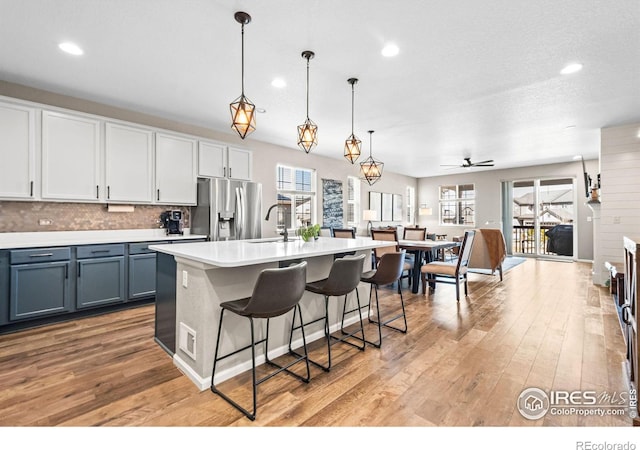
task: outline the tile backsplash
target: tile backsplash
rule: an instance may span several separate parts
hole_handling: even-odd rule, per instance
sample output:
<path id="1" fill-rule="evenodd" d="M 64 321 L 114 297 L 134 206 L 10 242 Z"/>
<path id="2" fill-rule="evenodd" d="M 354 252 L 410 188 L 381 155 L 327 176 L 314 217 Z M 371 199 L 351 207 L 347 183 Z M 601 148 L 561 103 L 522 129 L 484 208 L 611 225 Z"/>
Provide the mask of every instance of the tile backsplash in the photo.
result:
<path id="1" fill-rule="evenodd" d="M 189 228 L 189 218 L 190 208 L 164 205 L 134 205 L 134 212 L 109 212 L 105 204 L 43 202 L 0 201 L 0 232 L 73 231 L 94 230 L 149 229 L 160 228 L 160 214 L 166 210 L 177 209 L 183 211 L 184 228 Z"/>

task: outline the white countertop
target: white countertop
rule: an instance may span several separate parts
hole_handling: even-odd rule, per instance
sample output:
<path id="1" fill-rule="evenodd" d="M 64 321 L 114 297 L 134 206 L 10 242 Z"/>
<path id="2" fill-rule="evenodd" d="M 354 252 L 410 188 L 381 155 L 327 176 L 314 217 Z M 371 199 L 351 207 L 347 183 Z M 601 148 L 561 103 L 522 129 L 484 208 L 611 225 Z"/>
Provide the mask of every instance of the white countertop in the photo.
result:
<path id="1" fill-rule="evenodd" d="M 172 241 L 190 239 L 206 239 L 207 236 L 189 234 L 187 229 L 184 235 L 165 235 L 165 229 L 135 229 L 133 230 L 108 230 L 74 231 L 31 232 L 19 233 L 0 233 L 0 249 L 42 247 L 72 245 L 135 242 L 158 241 Z"/>
<path id="2" fill-rule="evenodd" d="M 148 247 L 153 250 L 190 260 L 218 267 L 238 267 L 264 263 L 326 255 L 396 245 L 393 241 L 375 241 L 370 238 L 360 237 L 354 239 L 321 237 L 317 240 L 306 242 L 298 239 L 287 242 L 282 242 L 281 238 L 193 243 L 189 244 L 153 245 Z"/>

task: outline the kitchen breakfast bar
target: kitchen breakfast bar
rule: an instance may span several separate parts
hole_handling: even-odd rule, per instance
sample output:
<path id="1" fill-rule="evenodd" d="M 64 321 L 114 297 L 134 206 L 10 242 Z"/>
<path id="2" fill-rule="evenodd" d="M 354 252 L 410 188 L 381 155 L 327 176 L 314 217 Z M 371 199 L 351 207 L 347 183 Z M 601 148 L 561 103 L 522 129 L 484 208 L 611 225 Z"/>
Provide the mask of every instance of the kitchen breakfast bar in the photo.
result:
<path id="1" fill-rule="evenodd" d="M 396 244 L 388 241 L 377 241 L 362 237 L 347 239 L 321 237 L 308 243 L 295 238 L 284 243 L 283 238 L 208 242 L 184 244 L 153 245 L 148 248 L 157 251 L 156 325 L 155 338 L 159 345 L 173 357 L 174 364 L 202 390 L 210 388 L 213 359 L 217 336 L 217 325 L 220 315 L 220 303 L 250 296 L 259 274 L 263 269 L 282 267 L 301 261 L 307 261 L 307 283 L 326 278 L 336 255 L 347 253 L 367 255 L 364 270 L 369 270 L 370 253 L 373 248 Z M 249 342 L 248 333 L 249 322 L 245 319 L 231 314 L 223 329 L 222 352 L 245 345 Z M 269 356 L 273 358 L 287 353 L 292 313 L 271 320 Z M 251 368 L 250 352 L 242 352 L 228 359 L 215 374 L 217 383 Z M 304 322 L 324 315 L 324 302 L 321 296 L 306 291 L 300 303 Z M 330 328 L 333 332 L 339 327 L 342 316 L 342 299 L 330 302 Z M 305 329 L 307 343 L 324 337 L 324 325 L 321 321 Z M 367 285 L 361 283 L 358 289 L 362 304 L 366 304 L 369 293 Z M 294 337 L 294 349 L 303 344 L 300 335 Z M 355 305 L 354 294 L 349 294 L 350 305 Z M 257 363 L 264 362 L 264 355 L 258 354 Z M 358 319 L 356 315 L 344 323 L 348 324 Z"/>

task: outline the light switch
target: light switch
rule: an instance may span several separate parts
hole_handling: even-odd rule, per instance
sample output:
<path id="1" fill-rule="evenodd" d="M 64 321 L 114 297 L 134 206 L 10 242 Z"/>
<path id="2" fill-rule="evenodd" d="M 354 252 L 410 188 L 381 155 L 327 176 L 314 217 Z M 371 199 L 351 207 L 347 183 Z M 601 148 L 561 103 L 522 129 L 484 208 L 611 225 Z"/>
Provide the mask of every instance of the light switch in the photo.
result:
<path id="1" fill-rule="evenodd" d="M 188 286 L 188 272 L 185 270 L 183 270 L 182 275 L 182 286 L 185 288 L 189 287 Z"/>

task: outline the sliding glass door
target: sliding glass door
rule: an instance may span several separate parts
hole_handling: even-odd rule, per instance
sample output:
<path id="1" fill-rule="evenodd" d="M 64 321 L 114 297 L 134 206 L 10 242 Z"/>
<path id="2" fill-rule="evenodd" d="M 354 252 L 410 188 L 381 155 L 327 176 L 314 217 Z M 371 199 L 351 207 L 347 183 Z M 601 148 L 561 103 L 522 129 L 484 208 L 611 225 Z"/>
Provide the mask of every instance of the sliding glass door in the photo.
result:
<path id="1" fill-rule="evenodd" d="M 556 178 L 552 179 L 539 179 L 517 180 L 503 183 L 503 216 L 506 240 L 512 253 L 527 256 L 541 256 L 565 259 L 572 259 L 574 255 L 574 221 L 576 212 L 575 183 L 575 178 Z"/>

